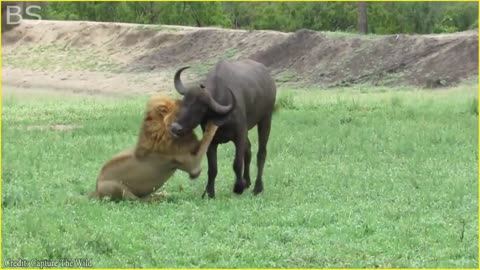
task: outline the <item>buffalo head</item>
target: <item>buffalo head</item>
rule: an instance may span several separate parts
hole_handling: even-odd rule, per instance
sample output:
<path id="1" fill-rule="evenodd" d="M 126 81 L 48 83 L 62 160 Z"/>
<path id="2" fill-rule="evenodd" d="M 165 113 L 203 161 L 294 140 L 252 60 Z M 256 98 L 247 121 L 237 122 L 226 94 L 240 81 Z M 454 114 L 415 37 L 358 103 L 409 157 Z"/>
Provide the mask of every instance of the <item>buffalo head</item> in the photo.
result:
<path id="1" fill-rule="evenodd" d="M 235 107 L 236 101 L 232 92 L 229 88 L 225 88 L 231 95 L 230 103 L 225 105 L 218 103 L 204 85 L 200 84 L 198 86 L 186 88 L 181 82 L 180 77 L 181 72 L 190 67 L 183 67 L 176 72 L 174 78 L 174 85 L 177 92 L 184 96 L 176 119 L 171 126 L 171 131 L 173 136 L 178 137 L 189 132 L 195 128 L 207 117 L 214 121 L 219 126 L 223 121 Z"/>

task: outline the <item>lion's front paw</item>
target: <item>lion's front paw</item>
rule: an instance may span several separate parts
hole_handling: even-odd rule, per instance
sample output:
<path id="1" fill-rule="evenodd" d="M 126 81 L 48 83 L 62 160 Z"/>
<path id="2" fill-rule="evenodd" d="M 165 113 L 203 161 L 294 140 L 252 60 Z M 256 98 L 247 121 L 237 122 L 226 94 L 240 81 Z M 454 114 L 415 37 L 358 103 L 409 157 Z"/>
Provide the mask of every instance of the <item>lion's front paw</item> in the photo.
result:
<path id="1" fill-rule="evenodd" d="M 192 173 L 189 174 L 190 179 L 193 180 L 197 179 L 200 175 L 201 174 L 201 170 L 197 170 L 199 171 L 196 171 Z"/>

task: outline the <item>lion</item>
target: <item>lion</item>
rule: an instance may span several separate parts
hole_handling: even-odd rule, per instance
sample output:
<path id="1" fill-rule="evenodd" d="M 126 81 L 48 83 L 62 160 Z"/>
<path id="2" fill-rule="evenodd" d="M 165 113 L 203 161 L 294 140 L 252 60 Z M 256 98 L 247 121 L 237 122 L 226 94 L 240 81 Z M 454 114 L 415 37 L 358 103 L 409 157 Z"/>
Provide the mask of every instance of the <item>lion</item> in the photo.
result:
<path id="1" fill-rule="evenodd" d="M 149 98 L 137 143 L 133 149 L 124 150 L 116 155 L 103 165 L 97 178 L 96 189 L 89 197 L 99 199 L 108 197 L 112 200 L 133 200 L 150 201 L 155 197 L 151 195 L 160 188 L 178 169 L 188 173 L 191 179 L 197 178 L 201 172 L 201 162 L 218 127 L 212 122 L 208 123 L 201 141 L 199 141 L 193 131 L 177 138 L 172 135 L 169 128 L 177 113 L 181 100 L 174 100 L 162 95 L 158 95 Z"/>

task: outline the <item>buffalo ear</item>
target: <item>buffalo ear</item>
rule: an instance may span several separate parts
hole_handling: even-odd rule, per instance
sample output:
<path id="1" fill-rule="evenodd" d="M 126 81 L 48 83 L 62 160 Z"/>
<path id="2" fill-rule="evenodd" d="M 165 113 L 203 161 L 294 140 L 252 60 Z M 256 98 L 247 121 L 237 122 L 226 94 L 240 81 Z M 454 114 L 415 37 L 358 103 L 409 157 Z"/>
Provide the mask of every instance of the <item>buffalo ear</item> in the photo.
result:
<path id="1" fill-rule="evenodd" d="M 228 114 L 226 115 L 219 115 L 215 116 L 210 119 L 216 126 L 221 126 L 227 122 L 230 118 L 230 115 Z"/>

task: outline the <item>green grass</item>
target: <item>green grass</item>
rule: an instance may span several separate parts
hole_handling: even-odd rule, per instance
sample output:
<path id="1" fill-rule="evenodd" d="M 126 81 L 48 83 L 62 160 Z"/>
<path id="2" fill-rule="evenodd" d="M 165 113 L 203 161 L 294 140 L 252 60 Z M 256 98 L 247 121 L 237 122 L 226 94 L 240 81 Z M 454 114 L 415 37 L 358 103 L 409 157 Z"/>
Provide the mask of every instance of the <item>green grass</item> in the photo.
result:
<path id="1" fill-rule="evenodd" d="M 371 33 L 364 35 L 360 35 L 356 32 L 334 31 L 322 31 L 321 33 L 327 36 L 328 37 L 335 38 L 339 38 L 352 39 L 357 38 L 365 40 L 377 40 L 382 38 L 386 36 L 382 35 L 372 34 Z"/>
<path id="2" fill-rule="evenodd" d="M 296 73 L 292 71 L 286 70 L 275 75 L 275 80 L 278 85 L 288 85 L 289 82 L 298 82 L 299 80 L 299 75 Z"/>
<path id="3" fill-rule="evenodd" d="M 200 199 L 206 183 L 206 159 L 201 177 L 191 182 L 186 174 L 178 172 L 162 189 L 172 194 L 166 202 L 146 204 L 133 202 L 113 203 L 90 201 L 79 196 L 94 190 L 96 176 L 102 164 L 118 151 L 135 143 L 146 98 L 122 99 L 33 97 L 3 96 L 2 159 L 3 259 L 30 259 L 91 258 L 94 267 L 316 267 L 418 267 L 478 267 L 478 188 L 477 184 L 478 148 L 478 107 L 472 103 L 477 100 L 476 85 L 438 91 L 364 89 L 317 91 L 281 91 L 278 102 L 283 106 L 274 117 L 264 176 L 265 192 L 255 197 L 248 191 L 240 196 L 233 194 L 233 145 L 229 144 L 219 147 L 216 200 Z M 252 176 L 256 171 L 256 131 L 252 130 L 249 135 L 253 145 Z M 59 131 L 47 127 L 72 124 L 76 129 Z"/>
<path id="4" fill-rule="evenodd" d="M 182 28 L 180 26 L 179 28 L 168 26 L 170 25 L 151 25 L 143 24 L 135 27 L 136 30 L 141 31 L 152 31 L 161 32 L 159 31 L 166 32 L 177 32 L 182 30 Z"/>
<path id="5" fill-rule="evenodd" d="M 235 57 L 238 53 L 239 52 L 235 49 L 229 48 L 231 49 L 226 49 L 222 54 L 216 57 L 208 59 L 209 60 L 203 60 L 195 61 L 197 62 L 192 65 L 192 70 L 194 73 L 203 75 L 207 73 L 214 66 L 221 60 L 231 59 Z"/>

